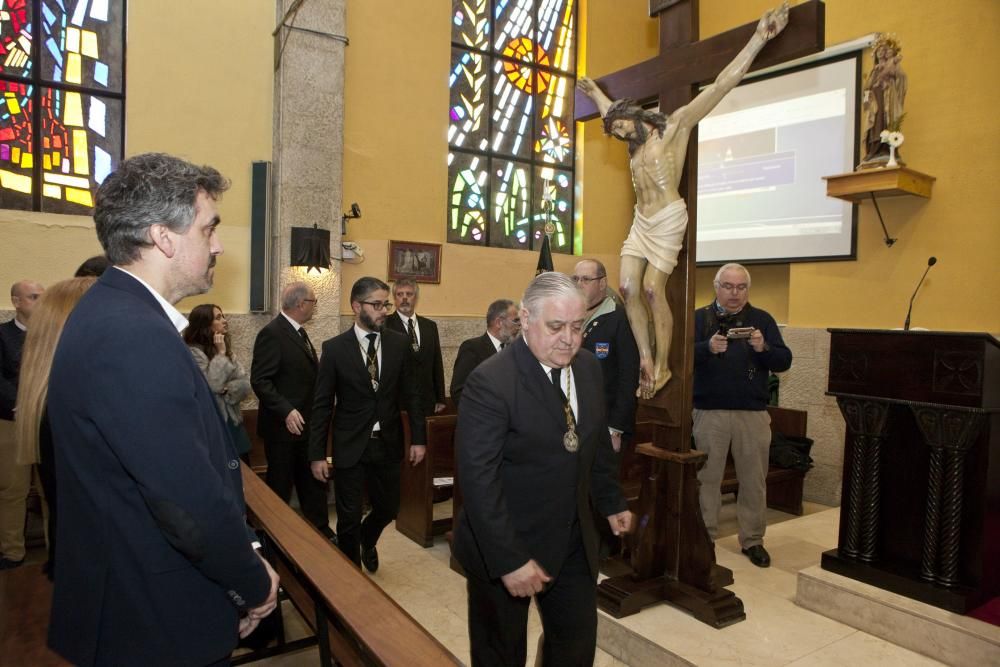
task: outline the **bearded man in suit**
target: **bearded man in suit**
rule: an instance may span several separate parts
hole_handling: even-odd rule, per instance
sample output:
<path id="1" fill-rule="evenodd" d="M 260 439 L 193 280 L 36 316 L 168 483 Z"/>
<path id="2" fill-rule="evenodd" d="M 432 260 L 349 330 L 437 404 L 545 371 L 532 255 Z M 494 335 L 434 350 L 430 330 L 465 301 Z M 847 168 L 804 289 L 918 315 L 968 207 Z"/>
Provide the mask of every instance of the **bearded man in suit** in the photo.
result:
<path id="1" fill-rule="evenodd" d="M 392 296 L 395 303 L 395 313 L 387 316 L 385 326 L 407 336 L 417 361 L 417 374 L 423 409 L 425 415 L 441 413 L 445 408 L 445 389 L 442 353 L 437 325 L 433 320 L 417 315 L 415 311 L 419 297 L 419 286 L 413 278 L 404 278 L 395 282 L 392 287 Z"/>
<path id="2" fill-rule="evenodd" d="M 617 535 L 630 530 L 633 522 L 615 475 L 614 457 L 607 425 L 599 364 L 592 354 L 580 350 L 587 307 L 583 295 L 566 274 L 550 272 L 537 276 L 524 293 L 520 314 L 524 334 L 510 349 L 483 362 L 467 379 L 456 431 L 456 459 L 464 502 L 455 530 L 454 555 L 467 574 L 469 629 L 473 665 L 524 665 L 526 655 L 527 615 L 531 596 L 535 596 L 545 630 L 542 654 L 544 664 L 590 665 L 596 648 L 596 582 L 598 571 L 598 532 L 591 508 L 595 506 Z"/>
<path id="3" fill-rule="evenodd" d="M 322 358 L 315 390 L 309 446 L 312 474 L 320 481 L 328 481 L 331 471 L 326 459 L 326 444 L 332 421 L 333 435 L 333 470 L 336 492 L 337 528 L 340 550 L 356 564 L 374 574 L 379 566 L 377 542 L 384 528 L 396 518 L 400 501 L 400 473 L 404 452 L 401 410 L 407 411 L 411 432 L 411 446 L 407 456 L 411 465 L 418 465 L 425 455 L 425 423 L 416 376 L 416 365 L 409 339 L 402 334 L 385 328 L 385 321 L 391 307 L 388 285 L 376 278 L 364 277 L 354 283 L 350 299 L 356 322 L 350 329 L 322 344 Z M 366 484 L 372 511 L 362 520 L 363 491 Z"/>
<path id="4" fill-rule="evenodd" d="M 450 388 L 450 394 L 457 407 L 466 381 L 469 375 L 478 365 L 504 348 L 520 334 L 520 319 L 517 306 L 509 299 L 499 299 L 490 304 L 486 316 L 487 330 L 483 335 L 463 341 L 456 356 Z"/>

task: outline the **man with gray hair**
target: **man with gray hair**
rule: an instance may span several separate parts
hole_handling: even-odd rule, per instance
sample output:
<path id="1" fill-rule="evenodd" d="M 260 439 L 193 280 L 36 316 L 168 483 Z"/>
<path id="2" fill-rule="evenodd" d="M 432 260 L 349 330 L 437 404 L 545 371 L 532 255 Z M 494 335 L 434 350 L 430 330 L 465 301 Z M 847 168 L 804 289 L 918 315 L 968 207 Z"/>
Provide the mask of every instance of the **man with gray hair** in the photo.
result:
<path id="1" fill-rule="evenodd" d="M 527 616 L 530 600 L 534 595 L 545 629 L 542 657 L 544 664 L 588 665 L 593 663 L 596 643 L 596 582 L 598 571 L 598 531 L 591 508 L 595 506 L 617 536 L 631 529 L 632 521 L 615 474 L 614 457 L 605 415 L 600 368 L 592 353 L 580 350 L 587 307 L 583 296 L 566 274 L 547 272 L 536 277 L 525 291 L 520 312 L 524 336 L 503 353 L 489 358 L 471 373 L 464 389 L 456 434 L 457 474 L 464 500 L 455 528 L 454 555 L 467 575 L 469 633 L 473 665 L 524 665 L 526 654 Z"/>
<path id="2" fill-rule="evenodd" d="M 516 304 L 508 299 L 498 299 L 491 303 L 486 314 L 487 329 L 484 335 L 462 341 L 454 365 L 450 388 L 451 397 L 457 408 L 466 381 L 470 373 L 481 363 L 503 349 L 520 334 L 521 323 Z"/>
<path id="3" fill-rule="evenodd" d="M 59 572 L 55 580 L 48 642 L 57 653 L 77 665 L 206 664 L 225 661 L 241 636 L 246 636 L 277 604 L 278 576 L 254 550 L 255 534 L 247 527 L 239 458 L 208 383 L 179 334 L 188 323 L 174 305 L 184 297 L 206 292 L 213 283 L 216 257 L 224 252 L 216 230 L 221 221 L 216 202 L 229 183 L 215 170 L 162 154 L 143 154 L 124 160 L 97 190 L 94 217 L 98 237 L 112 265 L 78 303 L 67 320 L 53 359 L 47 403 L 54 444 L 60 518 L 56 543 Z"/>
<path id="4" fill-rule="evenodd" d="M 417 366 L 417 374 L 424 414 L 429 415 L 440 413 L 446 408 L 443 360 L 437 323 L 432 320 L 416 314 L 415 310 L 420 296 L 419 284 L 412 278 L 401 278 L 392 284 L 392 297 L 395 303 L 395 313 L 387 315 L 385 327 L 406 335 L 410 342 Z"/>
<path id="5" fill-rule="evenodd" d="M 17 463 L 14 419 L 22 350 L 30 317 L 44 290 L 42 284 L 24 279 L 11 286 L 11 300 L 16 312 L 13 319 L 0 325 L 0 570 L 16 568 L 22 564 L 25 556 L 25 540 L 24 533 L 26 510 L 26 500 L 30 485 L 31 466 Z"/>
<path id="6" fill-rule="evenodd" d="M 732 453 L 738 481 L 737 514 L 741 549 L 756 567 L 769 567 L 770 557 L 763 545 L 766 522 L 766 477 L 769 465 L 770 419 L 766 409 L 769 396 L 767 382 L 769 372 L 786 371 L 791 365 L 792 353 L 785 345 L 773 316 L 748 304 L 750 274 L 742 265 L 731 263 L 721 266 L 714 279 L 716 298 L 713 303 L 697 310 L 695 316 L 693 416 L 693 435 L 697 450 L 707 453 L 707 461 L 699 472 L 701 512 L 710 537 L 715 540 L 721 501 L 721 484 L 728 452 Z"/>
<path id="7" fill-rule="evenodd" d="M 335 543 L 337 538 L 329 524 L 327 485 L 313 477 L 308 456 L 309 426 L 318 367 L 318 358 L 304 325 L 312 319 L 317 303 L 314 290 L 304 282 L 291 282 L 282 291 L 280 313 L 258 333 L 254 345 L 250 377 L 251 385 L 259 401 L 257 431 L 264 442 L 268 466 L 266 483 L 279 497 L 288 503 L 294 485 L 302 515 L 326 537 Z"/>

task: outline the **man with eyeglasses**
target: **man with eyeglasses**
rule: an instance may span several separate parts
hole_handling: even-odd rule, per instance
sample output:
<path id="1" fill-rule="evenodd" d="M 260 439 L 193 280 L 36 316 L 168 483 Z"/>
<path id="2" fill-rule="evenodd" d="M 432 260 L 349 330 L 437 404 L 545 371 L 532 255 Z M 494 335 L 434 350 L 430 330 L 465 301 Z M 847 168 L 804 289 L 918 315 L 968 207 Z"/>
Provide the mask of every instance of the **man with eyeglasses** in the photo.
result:
<path id="1" fill-rule="evenodd" d="M 628 443 L 633 433 L 637 401 L 635 391 L 639 376 L 639 359 L 637 347 L 624 311 L 607 292 L 607 273 L 603 264 L 596 259 L 584 259 L 576 264 L 571 278 L 584 294 L 587 304 L 587 319 L 584 325 L 582 346 L 594 353 L 602 368 L 605 401 L 607 408 L 608 425 L 614 450 L 620 454 L 623 440 Z"/>
<path id="2" fill-rule="evenodd" d="M 771 558 L 763 545 L 766 522 L 766 477 L 769 464 L 770 418 L 766 410 L 769 395 L 767 383 L 768 373 L 786 371 L 791 365 L 792 353 L 784 343 L 776 322 L 770 314 L 749 304 L 750 273 L 742 266 L 731 262 L 721 267 L 714 278 L 716 298 L 713 303 L 697 310 L 695 316 L 693 416 L 693 435 L 697 449 L 707 454 L 707 461 L 698 474 L 702 515 L 711 540 L 716 538 L 721 497 L 721 484 L 728 454 L 731 450 L 738 480 L 737 515 L 741 550 L 757 567 L 769 567 Z"/>
<path id="3" fill-rule="evenodd" d="M 0 326 L 0 570 L 18 567 L 23 563 L 25 552 L 24 530 L 26 510 L 26 501 L 30 485 L 31 465 L 20 465 L 15 462 L 16 445 L 14 428 L 15 408 L 22 351 L 31 314 L 44 292 L 44 287 L 36 281 L 23 280 L 11 286 L 11 300 L 15 310 L 14 318 Z"/>
<path id="4" fill-rule="evenodd" d="M 466 380 L 475 368 L 485 360 L 504 349 L 520 335 L 521 322 L 517 308 L 514 302 L 508 299 L 498 299 L 490 304 L 486 313 L 487 330 L 483 335 L 463 341 L 456 356 L 450 387 L 450 394 L 454 403 L 458 406 Z"/>
<path id="5" fill-rule="evenodd" d="M 259 400 L 257 430 L 264 442 L 268 466 L 266 483 L 279 497 L 288 503 L 294 484 L 302 512 L 306 519 L 330 540 L 336 542 L 337 538 L 329 524 L 327 485 L 312 477 L 308 452 L 309 429 L 318 364 L 316 352 L 304 327 L 312 318 L 316 309 L 317 300 L 313 289 L 303 282 L 292 282 L 283 289 L 281 300 L 281 312 L 259 332 L 255 342 L 251 367 L 251 385 Z"/>
<path id="6" fill-rule="evenodd" d="M 322 357 L 316 387 L 309 441 L 309 455 L 312 473 L 317 480 L 326 482 L 332 473 L 326 458 L 326 445 L 332 417 L 333 438 L 333 473 L 336 491 L 337 530 L 340 550 L 357 565 L 375 574 L 379 566 L 377 542 L 384 528 L 395 519 L 399 509 L 401 461 L 406 453 L 410 465 L 417 466 L 426 455 L 425 423 L 417 376 L 417 362 L 408 337 L 384 326 L 391 307 L 388 284 L 374 277 L 363 277 L 353 284 L 350 299 L 356 322 L 350 329 L 322 343 Z M 403 408 L 407 411 L 411 437 L 410 451 L 405 453 L 400 413 Z M 372 510 L 362 521 L 363 493 L 366 483 Z"/>

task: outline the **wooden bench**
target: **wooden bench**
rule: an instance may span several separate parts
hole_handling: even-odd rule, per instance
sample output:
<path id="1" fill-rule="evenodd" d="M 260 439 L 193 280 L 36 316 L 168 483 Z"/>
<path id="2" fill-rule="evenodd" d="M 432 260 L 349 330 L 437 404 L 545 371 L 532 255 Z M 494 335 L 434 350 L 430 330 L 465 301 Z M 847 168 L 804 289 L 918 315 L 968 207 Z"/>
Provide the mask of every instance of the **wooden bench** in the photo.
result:
<path id="1" fill-rule="evenodd" d="M 454 439 L 457 417 L 449 401 L 449 408 L 443 413 L 427 417 L 426 423 L 427 441 L 427 451 L 424 461 L 415 467 L 408 464 L 408 456 L 404 456 L 401 472 L 400 493 L 401 501 L 396 523 L 397 530 L 421 546 L 431 547 L 435 536 L 444 534 L 451 528 L 452 520 L 451 516 L 434 519 L 434 504 L 452 497 L 453 483 L 437 486 L 433 485 L 435 478 L 455 478 Z M 407 452 L 410 445 L 410 434 L 409 423 L 404 411 L 403 416 L 404 441 Z"/>
<path id="2" fill-rule="evenodd" d="M 802 494 L 805 471 L 778 467 L 771 464 L 766 477 L 767 497 L 767 507 L 792 514 L 803 515 Z M 806 436 L 808 412 L 773 406 L 768 406 L 768 411 L 771 418 L 771 430 L 789 436 Z M 641 463 L 630 452 L 626 452 L 622 461 L 622 484 L 627 497 L 632 500 L 638 497 L 642 471 L 636 467 Z M 721 486 L 722 494 L 738 494 L 739 487 L 732 455 L 728 456 Z M 637 423 L 635 442 L 647 442 L 651 440 L 651 423 Z"/>

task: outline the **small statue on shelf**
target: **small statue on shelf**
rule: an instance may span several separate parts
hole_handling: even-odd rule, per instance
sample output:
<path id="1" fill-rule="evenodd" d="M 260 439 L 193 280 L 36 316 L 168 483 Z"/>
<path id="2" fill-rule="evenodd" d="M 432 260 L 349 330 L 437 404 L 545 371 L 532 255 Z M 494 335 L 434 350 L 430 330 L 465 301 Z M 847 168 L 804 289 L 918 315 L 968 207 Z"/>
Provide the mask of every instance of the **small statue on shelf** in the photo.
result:
<path id="1" fill-rule="evenodd" d="M 883 131 L 899 132 L 905 115 L 903 108 L 907 87 L 907 77 L 901 66 L 901 46 L 895 37 L 879 32 L 873 45 L 874 65 L 865 82 L 862 101 L 863 107 L 864 157 L 858 168 L 864 169 L 886 166 L 890 159 L 890 147 L 883 139 Z M 899 165 L 904 165 L 897 150 L 895 158 Z"/>

